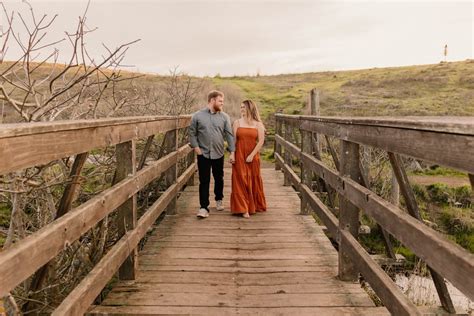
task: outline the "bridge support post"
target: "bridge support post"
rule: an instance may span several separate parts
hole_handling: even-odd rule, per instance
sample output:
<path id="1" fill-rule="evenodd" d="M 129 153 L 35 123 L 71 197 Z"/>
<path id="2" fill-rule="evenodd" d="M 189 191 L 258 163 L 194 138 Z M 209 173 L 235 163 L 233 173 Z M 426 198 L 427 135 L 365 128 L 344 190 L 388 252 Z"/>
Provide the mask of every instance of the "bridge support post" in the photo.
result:
<path id="1" fill-rule="evenodd" d="M 305 131 L 300 129 L 301 139 L 301 149 L 303 153 L 306 153 L 311 155 L 313 143 L 312 132 Z M 305 164 L 303 159 L 300 159 L 301 178 L 301 182 L 307 186 L 312 190 L 312 183 L 313 173 L 311 169 Z M 301 209 L 300 213 L 305 215 L 310 213 L 310 208 L 308 202 L 305 198 L 305 194 L 301 194 Z"/>
<path id="2" fill-rule="evenodd" d="M 170 131 L 165 135 L 166 139 L 165 141 L 165 145 L 167 152 L 177 151 L 178 147 L 178 129 L 173 129 L 175 130 Z M 177 179 L 177 162 L 171 166 L 165 173 L 165 183 L 167 187 L 168 187 L 176 183 Z M 168 205 L 166 209 L 166 214 L 173 215 L 177 213 L 177 198 L 175 195 Z"/>
<path id="3" fill-rule="evenodd" d="M 360 161 L 359 148 L 358 144 L 346 141 L 343 140 L 341 146 L 341 163 L 340 176 L 352 179 L 359 183 L 361 183 L 359 165 Z M 349 231 L 357 240 L 359 227 L 359 209 L 345 198 L 341 194 L 340 199 L 339 228 L 340 231 L 344 230 Z M 353 262 L 349 256 L 349 251 L 345 249 L 351 247 L 345 243 L 344 238 L 340 238 L 339 249 L 339 262 L 338 266 L 339 272 L 339 278 L 344 281 L 358 281 L 358 272 Z M 343 188 L 345 187 L 343 182 Z"/>
<path id="4" fill-rule="evenodd" d="M 293 137 L 292 128 L 291 124 L 287 122 L 285 122 L 285 133 L 284 137 L 287 141 L 291 142 Z M 287 149 L 285 147 L 284 154 L 284 161 L 286 165 L 290 168 L 291 168 L 292 164 L 292 157 L 291 152 Z M 290 177 L 290 175 L 285 174 L 284 181 L 284 186 L 291 186 L 292 184 Z"/>
<path id="5" fill-rule="evenodd" d="M 282 124 L 280 119 L 276 118 L 275 125 L 275 135 L 283 136 L 282 135 Z M 274 147 L 274 153 L 278 153 L 281 157 L 282 152 L 281 147 L 281 145 L 277 143 L 276 138 L 275 136 Z M 278 161 L 277 159 L 275 162 L 275 170 L 281 170 L 281 166 Z"/>
<path id="6" fill-rule="evenodd" d="M 135 140 L 131 140 L 117 145 L 116 150 L 117 167 L 114 182 L 116 183 L 124 179 L 130 175 L 134 175 L 136 171 L 136 148 Z M 121 205 L 117 210 L 118 212 L 116 221 L 117 221 L 118 236 L 121 237 L 128 231 L 133 230 L 137 224 L 137 196 L 135 194 Z M 138 255 L 137 248 L 135 248 L 123 263 L 119 269 L 119 280 L 133 280 L 136 278 L 136 274 L 138 263 Z"/>

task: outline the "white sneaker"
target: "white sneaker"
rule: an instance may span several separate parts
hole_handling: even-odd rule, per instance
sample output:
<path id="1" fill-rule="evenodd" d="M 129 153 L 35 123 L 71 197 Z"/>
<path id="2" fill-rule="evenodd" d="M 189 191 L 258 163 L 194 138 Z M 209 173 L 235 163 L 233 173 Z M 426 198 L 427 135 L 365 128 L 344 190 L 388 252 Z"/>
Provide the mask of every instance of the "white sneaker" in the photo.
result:
<path id="1" fill-rule="evenodd" d="M 219 211 L 223 211 L 224 209 L 223 201 L 221 200 L 217 200 L 216 203 L 216 210 Z"/>
<path id="2" fill-rule="evenodd" d="M 209 212 L 204 208 L 200 208 L 197 213 L 197 217 L 200 218 L 207 218 L 209 216 Z"/>

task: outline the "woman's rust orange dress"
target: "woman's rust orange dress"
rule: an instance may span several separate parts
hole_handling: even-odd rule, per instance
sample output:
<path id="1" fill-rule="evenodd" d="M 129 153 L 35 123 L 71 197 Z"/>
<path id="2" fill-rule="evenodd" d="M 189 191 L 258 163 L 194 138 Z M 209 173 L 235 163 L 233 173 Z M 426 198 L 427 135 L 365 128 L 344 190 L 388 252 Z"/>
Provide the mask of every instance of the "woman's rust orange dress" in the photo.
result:
<path id="1" fill-rule="evenodd" d="M 250 214 L 266 211 L 266 202 L 264 194 L 263 185 L 260 170 L 260 156 L 258 152 L 251 163 L 247 163 L 246 159 L 256 146 L 258 137 L 258 129 L 250 127 L 238 127 L 236 134 L 236 141 L 235 162 L 232 167 L 232 182 L 231 205 L 231 212 L 235 214 L 242 214 L 247 212 Z"/>

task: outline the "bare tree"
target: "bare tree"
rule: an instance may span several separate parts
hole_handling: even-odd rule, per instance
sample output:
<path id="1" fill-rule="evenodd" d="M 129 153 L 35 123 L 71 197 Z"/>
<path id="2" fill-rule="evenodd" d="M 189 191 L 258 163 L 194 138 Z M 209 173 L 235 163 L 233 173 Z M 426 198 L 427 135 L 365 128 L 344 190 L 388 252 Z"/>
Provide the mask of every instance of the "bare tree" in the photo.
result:
<path id="1" fill-rule="evenodd" d="M 130 80 L 130 77 L 123 78 L 120 70 L 125 54 L 130 46 L 138 40 L 123 44 L 113 49 L 103 44 L 105 52 L 101 59 L 97 60 L 90 55 L 85 44 L 85 39 L 96 28 L 90 28 L 86 25 L 88 4 L 83 15 L 79 17 L 75 30 L 71 32 L 65 32 L 65 37 L 51 42 L 44 41 L 57 16 L 49 17 L 45 14 L 38 17 L 29 3 L 25 2 L 29 8 L 29 14 L 26 16 L 18 11 L 9 13 L 3 3 L 1 4 L 7 25 L 7 29 L 2 34 L 2 44 L 0 76 L 0 98 L 24 121 L 50 121 L 61 117 L 71 119 L 89 117 L 96 117 L 97 109 L 106 89 L 110 88 L 122 80 Z M 55 46 L 64 41 L 70 44 L 70 55 L 65 64 L 59 64 L 59 51 Z M 20 48 L 21 55 L 13 61 L 5 62 L 8 50 L 12 44 Z M 112 111 L 123 106 L 126 102 L 121 101 Z M 15 23 L 15 19 L 19 19 L 19 23 Z"/>

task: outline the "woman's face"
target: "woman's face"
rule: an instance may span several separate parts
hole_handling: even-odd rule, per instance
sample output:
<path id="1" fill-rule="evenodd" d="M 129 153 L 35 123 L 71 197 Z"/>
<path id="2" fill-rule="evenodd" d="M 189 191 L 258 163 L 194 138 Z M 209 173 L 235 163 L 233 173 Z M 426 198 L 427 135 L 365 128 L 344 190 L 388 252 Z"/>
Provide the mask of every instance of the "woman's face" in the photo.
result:
<path id="1" fill-rule="evenodd" d="M 247 108 L 245 104 L 243 102 L 240 106 L 240 113 L 242 117 L 246 117 L 247 115 Z"/>

